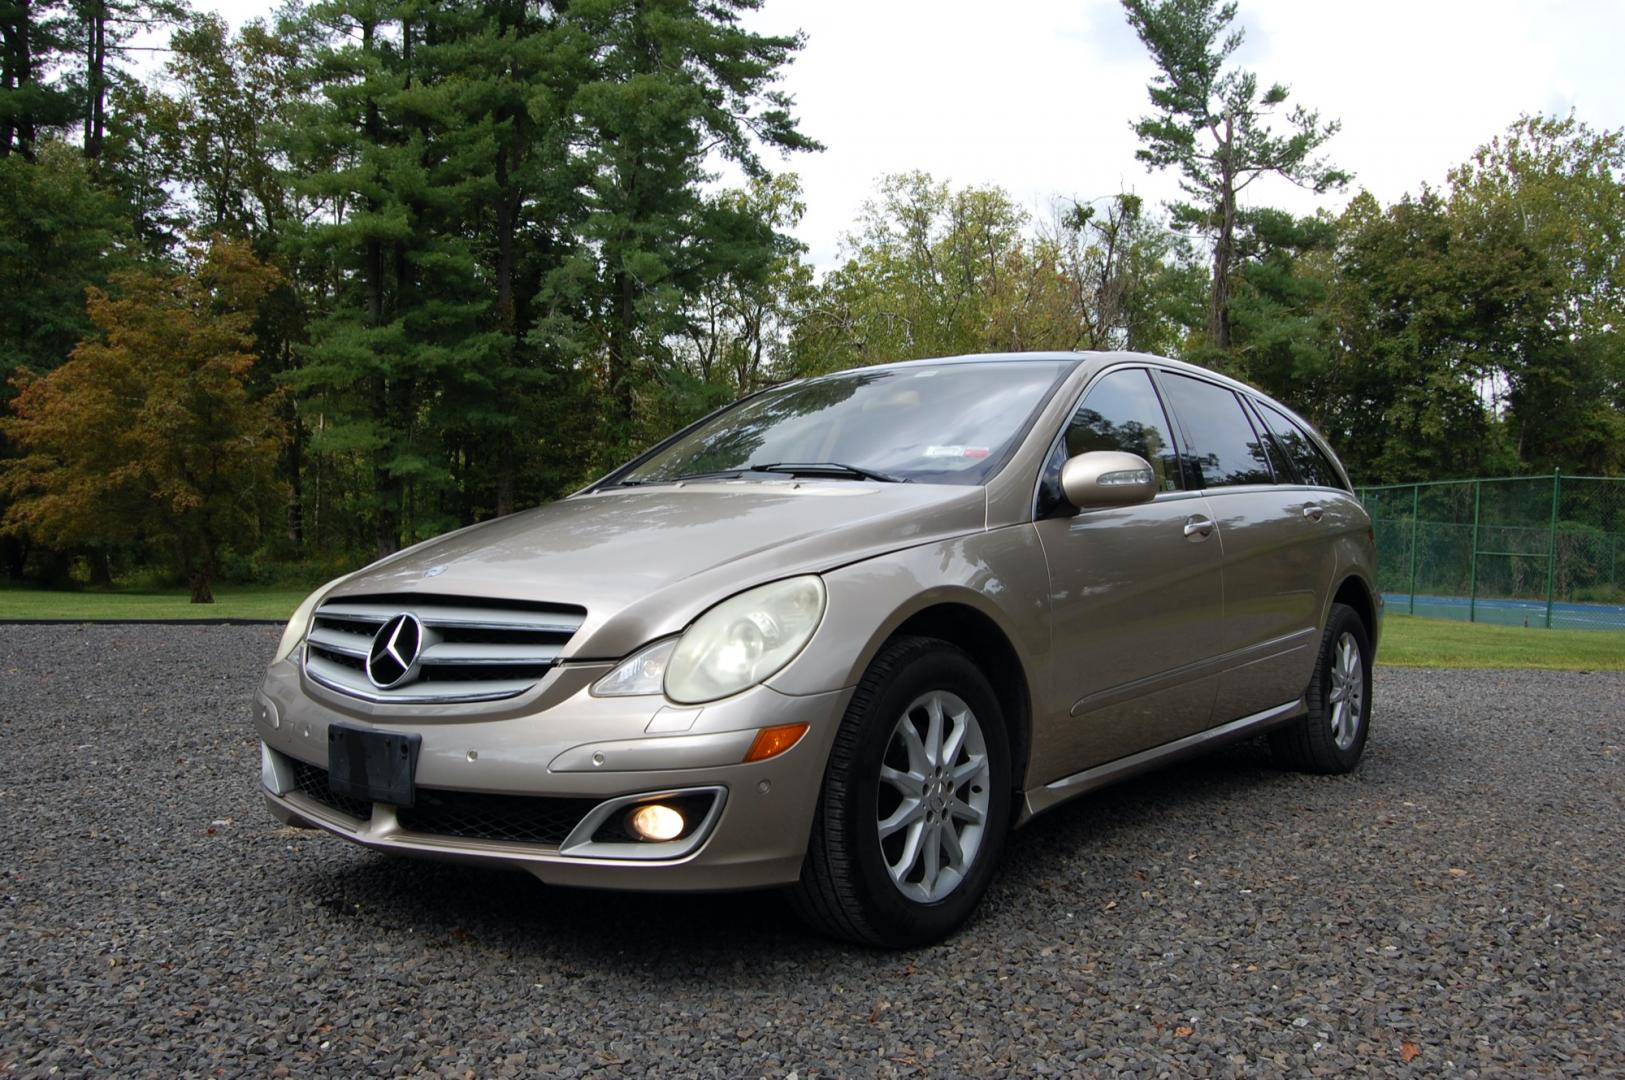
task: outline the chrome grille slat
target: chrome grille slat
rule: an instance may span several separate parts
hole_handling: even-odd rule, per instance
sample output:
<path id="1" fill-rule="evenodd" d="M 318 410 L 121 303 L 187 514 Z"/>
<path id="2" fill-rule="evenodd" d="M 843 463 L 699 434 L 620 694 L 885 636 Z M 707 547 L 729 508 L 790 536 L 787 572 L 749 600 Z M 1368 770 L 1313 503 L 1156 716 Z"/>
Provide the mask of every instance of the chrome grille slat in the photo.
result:
<path id="1" fill-rule="evenodd" d="M 495 630 L 512 630 L 572 634 L 578 629 L 585 617 L 585 611 L 578 614 L 563 611 L 537 612 L 436 603 L 430 598 L 402 595 L 398 604 L 364 603 L 337 601 L 322 605 L 318 612 L 336 619 L 347 619 L 380 625 L 401 612 L 414 613 L 425 626 Z"/>
<path id="2" fill-rule="evenodd" d="M 534 687 L 558 660 L 587 615 L 582 608 L 560 605 L 507 603 L 431 595 L 403 594 L 339 598 L 318 606 L 305 641 L 304 668 L 310 680 L 340 693 L 377 703 L 420 704 L 490 701 L 519 695 Z M 394 639 L 390 622 L 407 613 L 421 623 L 422 635 L 411 671 L 399 684 L 380 687 L 367 674 L 368 656 L 380 631 Z M 380 682 L 400 674 L 398 664 L 391 675 L 380 675 Z"/>
<path id="3" fill-rule="evenodd" d="M 562 647 L 554 645 L 516 645 L 492 643 L 461 643 L 443 642 L 429 646 L 423 652 L 423 663 L 428 664 L 479 664 L 508 665 L 551 664 L 556 660 Z"/>
<path id="4" fill-rule="evenodd" d="M 366 657 L 372 642 L 372 635 L 348 633 L 329 627 L 318 627 L 312 629 L 306 640 L 324 650 L 362 659 Z"/>

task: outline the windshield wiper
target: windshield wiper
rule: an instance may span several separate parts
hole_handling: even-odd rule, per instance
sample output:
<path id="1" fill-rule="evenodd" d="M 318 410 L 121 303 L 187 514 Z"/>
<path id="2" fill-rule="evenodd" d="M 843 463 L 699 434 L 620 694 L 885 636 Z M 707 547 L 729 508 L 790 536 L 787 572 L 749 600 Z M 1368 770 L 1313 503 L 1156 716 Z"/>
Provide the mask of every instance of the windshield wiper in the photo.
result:
<path id="1" fill-rule="evenodd" d="M 710 471 L 659 478 L 631 478 L 619 481 L 613 486 L 621 487 L 672 484 L 703 479 L 737 479 L 747 467 L 738 467 L 729 469 Z"/>
<path id="2" fill-rule="evenodd" d="M 888 483 L 907 483 L 912 481 L 906 478 L 836 462 L 780 462 L 747 465 L 726 469 L 688 474 L 664 478 L 631 478 L 619 481 L 615 486 L 620 487 L 666 484 L 705 479 L 735 479 L 749 473 L 759 473 L 819 477 L 862 479 Z"/>
<path id="3" fill-rule="evenodd" d="M 910 483 L 910 479 L 838 462 L 779 462 L 744 466 L 744 471 L 754 472 L 781 473 L 791 475 L 843 477 L 890 483 Z"/>

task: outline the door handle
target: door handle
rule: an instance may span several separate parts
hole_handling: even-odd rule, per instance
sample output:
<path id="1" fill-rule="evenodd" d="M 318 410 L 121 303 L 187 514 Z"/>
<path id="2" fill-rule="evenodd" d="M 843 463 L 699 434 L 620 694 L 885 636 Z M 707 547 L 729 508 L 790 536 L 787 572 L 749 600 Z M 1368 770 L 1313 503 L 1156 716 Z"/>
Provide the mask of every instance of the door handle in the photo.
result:
<path id="1" fill-rule="evenodd" d="M 1213 522 L 1208 518 L 1201 516 L 1192 516 L 1187 519 L 1183 528 L 1184 536 L 1194 541 L 1204 540 L 1210 535 L 1213 529 Z"/>
<path id="2" fill-rule="evenodd" d="M 1303 509 L 1303 515 L 1310 520 L 1316 522 L 1320 521 L 1324 515 L 1324 509 L 1317 505 L 1306 505 Z"/>

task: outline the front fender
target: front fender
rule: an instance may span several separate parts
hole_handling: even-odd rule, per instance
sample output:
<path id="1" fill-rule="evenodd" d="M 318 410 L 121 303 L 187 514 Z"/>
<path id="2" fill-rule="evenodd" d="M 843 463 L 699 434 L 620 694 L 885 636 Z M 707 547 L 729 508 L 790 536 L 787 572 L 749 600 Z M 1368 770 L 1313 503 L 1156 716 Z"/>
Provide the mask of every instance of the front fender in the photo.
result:
<path id="1" fill-rule="evenodd" d="M 1048 568 L 1035 531 L 1029 523 L 965 536 L 898 551 L 846 566 L 824 574 L 829 600 L 824 622 L 800 657 L 767 683 L 778 692 L 799 696 L 854 687 L 879 651 L 906 621 L 923 612 L 942 605 L 963 605 L 987 617 L 1007 637 L 1025 673 L 1037 716 L 1047 705 L 1047 679 L 1034 679 L 1033 673 L 1047 670 L 1050 636 Z"/>

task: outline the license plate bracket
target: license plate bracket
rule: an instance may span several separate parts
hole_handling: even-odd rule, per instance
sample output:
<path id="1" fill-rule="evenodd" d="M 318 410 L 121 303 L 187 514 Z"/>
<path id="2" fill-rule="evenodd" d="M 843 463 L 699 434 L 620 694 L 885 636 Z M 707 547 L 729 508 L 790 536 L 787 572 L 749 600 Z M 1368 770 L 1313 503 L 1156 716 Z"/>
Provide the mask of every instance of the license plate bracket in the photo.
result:
<path id="1" fill-rule="evenodd" d="M 413 807 L 415 799 L 415 769 L 422 742 L 422 735 L 372 731 L 333 724 L 328 727 L 329 756 L 328 787 L 335 795 L 371 802 L 380 802 L 403 808 Z"/>

